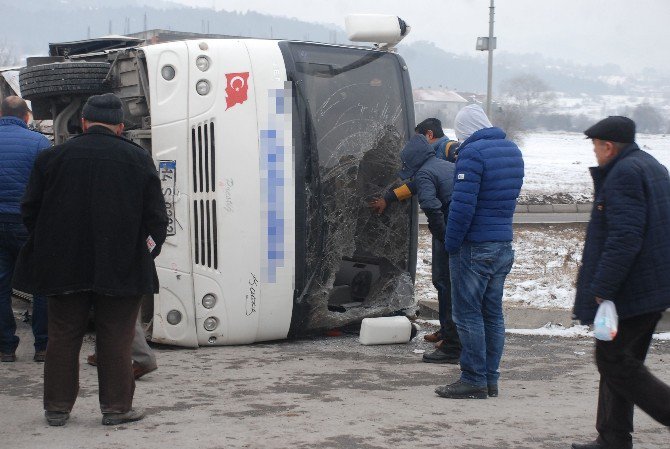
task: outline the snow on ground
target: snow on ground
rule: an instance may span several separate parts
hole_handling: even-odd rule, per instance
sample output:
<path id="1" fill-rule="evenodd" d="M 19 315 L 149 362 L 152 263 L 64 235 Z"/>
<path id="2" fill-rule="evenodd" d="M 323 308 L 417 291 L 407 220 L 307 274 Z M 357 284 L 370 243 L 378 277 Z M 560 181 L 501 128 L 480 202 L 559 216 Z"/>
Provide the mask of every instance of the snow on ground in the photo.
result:
<path id="1" fill-rule="evenodd" d="M 575 288 L 574 283 L 581 254 L 585 224 L 555 224 L 543 226 L 531 225 L 516 225 L 513 245 L 515 252 L 515 262 L 506 282 L 503 301 L 510 305 L 543 308 L 571 309 L 574 300 Z M 419 234 L 419 244 L 417 262 L 417 271 L 415 287 L 417 298 L 421 300 L 429 299 L 436 300 L 437 294 L 431 283 L 431 237 L 427 227 L 421 227 Z"/>
<path id="2" fill-rule="evenodd" d="M 508 276 L 505 287 L 504 301 L 521 306 L 568 309 L 572 308 L 575 292 L 575 282 L 580 261 L 586 224 L 554 224 L 542 226 L 524 225 L 516 225 L 513 245 L 515 252 L 515 261 L 511 272 Z"/>
<path id="3" fill-rule="evenodd" d="M 521 335 L 545 336 L 569 338 L 584 337 L 594 337 L 593 331 L 589 330 L 589 326 L 581 325 L 576 325 L 566 328 L 559 324 L 548 323 L 544 326 L 536 329 L 505 329 L 506 333 L 510 334 Z M 662 341 L 670 341 L 670 332 L 652 334 L 653 335 L 652 339 Z"/>
<path id="4" fill-rule="evenodd" d="M 568 338 L 581 337 L 592 337 L 594 336 L 593 332 L 589 330 L 589 326 L 583 325 L 575 325 L 567 328 L 559 324 L 548 323 L 544 326 L 536 329 L 506 329 L 506 333 L 510 334 L 521 335 L 544 336 L 555 336 Z"/>
<path id="5" fill-rule="evenodd" d="M 560 324 L 549 323 L 537 329 L 512 329 L 508 328 L 504 331 L 508 334 L 534 336 L 544 336 L 570 338 L 574 338 L 585 337 L 594 338 L 594 333 L 590 330 L 589 326 L 583 325 L 575 325 L 567 328 Z M 670 341 L 670 332 L 658 333 L 653 335 L 653 339 L 661 341 Z M 439 320 L 415 320 L 419 325 L 423 325 L 435 327 L 439 326 Z"/>

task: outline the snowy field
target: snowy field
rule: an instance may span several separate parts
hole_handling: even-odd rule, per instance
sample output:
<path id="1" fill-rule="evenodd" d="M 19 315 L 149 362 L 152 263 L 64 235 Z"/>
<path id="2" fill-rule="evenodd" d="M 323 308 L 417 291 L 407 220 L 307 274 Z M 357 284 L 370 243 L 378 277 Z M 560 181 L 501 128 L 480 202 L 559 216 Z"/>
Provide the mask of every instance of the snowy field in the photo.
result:
<path id="1" fill-rule="evenodd" d="M 587 203 L 592 200 L 592 180 L 588 168 L 596 164 L 592 144 L 582 133 L 560 132 L 545 132 L 543 133 L 529 133 L 525 135 L 520 146 L 524 156 L 526 174 L 520 200 L 521 204 L 552 203 L 556 204 Z M 666 166 L 670 166 L 670 136 L 637 134 L 637 144 Z M 454 136 L 453 130 L 446 130 L 448 136 Z"/>
<path id="2" fill-rule="evenodd" d="M 508 306 L 566 309 L 571 309 L 574 301 L 576 275 L 581 257 L 586 224 L 557 224 L 553 225 L 516 225 L 514 241 L 515 263 L 505 286 L 504 300 Z M 532 133 L 527 135 L 522 146 L 526 167 L 526 175 L 522 192 L 525 201 L 535 203 L 561 203 L 590 202 L 592 198 L 592 183 L 588 167 L 596 165 L 591 142 L 578 133 L 552 132 L 548 133 Z M 437 299 L 437 294 L 431 283 L 431 237 L 426 227 L 420 229 L 417 265 L 416 292 L 419 299 Z M 641 148 L 650 153 L 666 166 L 670 166 L 670 137 L 658 135 L 638 135 L 637 141 Z"/>
<path id="3" fill-rule="evenodd" d="M 515 262 L 506 282 L 503 300 L 510 306 L 565 309 L 571 309 L 574 300 L 576 276 L 582 248 L 586 224 L 554 224 L 550 225 L 516 225 L 513 245 L 515 252 Z M 419 299 L 437 300 L 437 294 L 431 283 L 431 237 L 427 227 L 421 227 L 419 235 L 419 246 L 417 262 L 416 293 Z"/>
<path id="4" fill-rule="evenodd" d="M 584 138 L 584 134 L 576 133 L 531 133 L 526 136 L 521 146 L 525 161 L 526 173 L 521 198 L 524 203 L 544 196 L 566 198 L 560 203 L 590 202 L 592 198 L 592 180 L 588 168 L 595 165 L 595 158 L 591 141 Z M 643 135 L 637 135 L 637 142 L 640 147 L 652 155 L 667 167 L 670 163 L 670 138 L 662 135 Z"/>

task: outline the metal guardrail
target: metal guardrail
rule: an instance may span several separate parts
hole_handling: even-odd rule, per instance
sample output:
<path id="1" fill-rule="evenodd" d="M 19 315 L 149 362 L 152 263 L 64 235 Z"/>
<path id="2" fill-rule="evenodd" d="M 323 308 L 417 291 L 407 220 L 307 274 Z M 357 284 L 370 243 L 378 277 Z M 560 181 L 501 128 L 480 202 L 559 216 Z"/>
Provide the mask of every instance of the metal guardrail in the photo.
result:
<path id="1" fill-rule="evenodd" d="M 584 203 L 580 204 L 539 204 L 533 205 L 517 204 L 514 214 L 525 213 L 590 213 L 592 209 L 592 203 Z"/>
<path id="2" fill-rule="evenodd" d="M 583 203 L 581 204 L 544 204 L 532 205 L 518 204 L 515 209 L 514 222 L 519 224 L 524 223 L 585 223 L 589 221 L 590 214 L 592 207 L 592 203 Z M 427 220 L 424 214 L 419 209 L 419 225 L 427 225 Z"/>

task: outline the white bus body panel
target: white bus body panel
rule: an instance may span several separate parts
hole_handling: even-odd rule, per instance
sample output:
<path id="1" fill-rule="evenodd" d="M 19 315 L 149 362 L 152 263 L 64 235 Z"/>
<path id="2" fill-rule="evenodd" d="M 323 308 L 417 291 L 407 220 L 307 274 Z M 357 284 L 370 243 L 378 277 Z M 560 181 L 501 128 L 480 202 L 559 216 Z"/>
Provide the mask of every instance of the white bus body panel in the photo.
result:
<path id="1" fill-rule="evenodd" d="M 291 91 L 287 84 L 283 57 L 276 42 L 270 41 L 204 39 L 145 47 L 150 80 L 153 151 L 163 169 L 174 160 L 176 179 L 174 200 L 166 194 L 167 205 L 174 201 L 175 233 L 169 236 L 157 261 L 161 289 L 154 306 L 154 341 L 187 346 L 242 344 L 286 338 L 291 322 L 294 286 L 295 249 L 294 206 L 295 193 L 293 160 Z M 185 317 L 177 326 L 166 323 L 166 313 L 176 307 Z M 166 63 L 175 66 L 175 80 L 165 81 L 159 72 Z M 197 68 L 195 59 L 205 55 L 211 64 L 205 72 Z M 196 93 L 196 83 L 206 81 L 211 88 L 205 96 Z M 218 299 L 212 308 L 204 308 L 202 298 L 210 293 Z M 208 318 L 216 319 L 216 328 L 209 331 L 203 326 Z M 169 191 L 169 180 L 164 180 L 164 194 Z"/>
<path id="2" fill-rule="evenodd" d="M 169 216 L 168 236 L 156 263 L 160 284 L 160 293 L 154 297 L 154 311 L 152 340 L 161 343 L 193 347 L 198 346 L 195 328 L 195 311 L 193 303 L 193 286 L 189 215 L 190 192 L 187 173 L 188 157 L 186 150 L 188 143 L 188 127 L 187 112 L 189 83 L 186 68 L 188 49 L 184 41 L 150 46 L 144 49 L 147 62 L 150 88 L 150 103 L 152 123 L 152 147 L 154 160 L 159 161 L 159 170 Z M 167 81 L 161 75 L 161 67 L 169 65 L 175 68 L 175 79 Z M 172 310 L 178 310 L 183 317 L 177 325 L 167 323 L 167 313 Z M 166 165 L 175 166 L 175 170 L 163 170 Z"/>

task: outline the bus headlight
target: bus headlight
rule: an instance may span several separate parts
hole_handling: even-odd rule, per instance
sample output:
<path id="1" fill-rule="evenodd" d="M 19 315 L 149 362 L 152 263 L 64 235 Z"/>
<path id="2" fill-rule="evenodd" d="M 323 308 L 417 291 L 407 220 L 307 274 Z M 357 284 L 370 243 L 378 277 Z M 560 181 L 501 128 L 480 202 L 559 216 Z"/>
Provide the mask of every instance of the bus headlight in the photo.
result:
<path id="1" fill-rule="evenodd" d="M 206 294 L 202 299 L 202 306 L 208 309 L 211 309 L 216 305 L 217 299 L 215 295 L 210 293 L 211 294 Z"/>
<path id="2" fill-rule="evenodd" d="M 206 80 L 201 80 L 197 82 L 196 86 L 196 90 L 198 94 L 202 96 L 207 95 L 210 91 L 210 83 Z"/>
<path id="3" fill-rule="evenodd" d="M 209 69 L 210 65 L 210 61 L 208 57 L 204 56 L 199 56 L 196 60 L 196 65 L 199 70 L 204 72 L 205 71 Z"/>
<path id="4" fill-rule="evenodd" d="M 213 317 L 209 317 L 205 319 L 203 323 L 203 327 L 208 331 L 212 331 L 216 329 L 217 328 L 219 323 L 217 318 Z"/>
<path id="5" fill-rule="evenodd" d="M 175 78 L 176 74 L 175 68 L 171 65 L 166 65 L 162 67 L 161 71 L 161 75 L 165 80 L 169 81 Z"/>
<path id="6" fill-rule="evenodd" d="M 181 312 L 175 309 L 169 311 L 166 318 L 168 323 L 172 325 L 176 325 L 181 322 L 182 318 L 182 316 Z"/>

